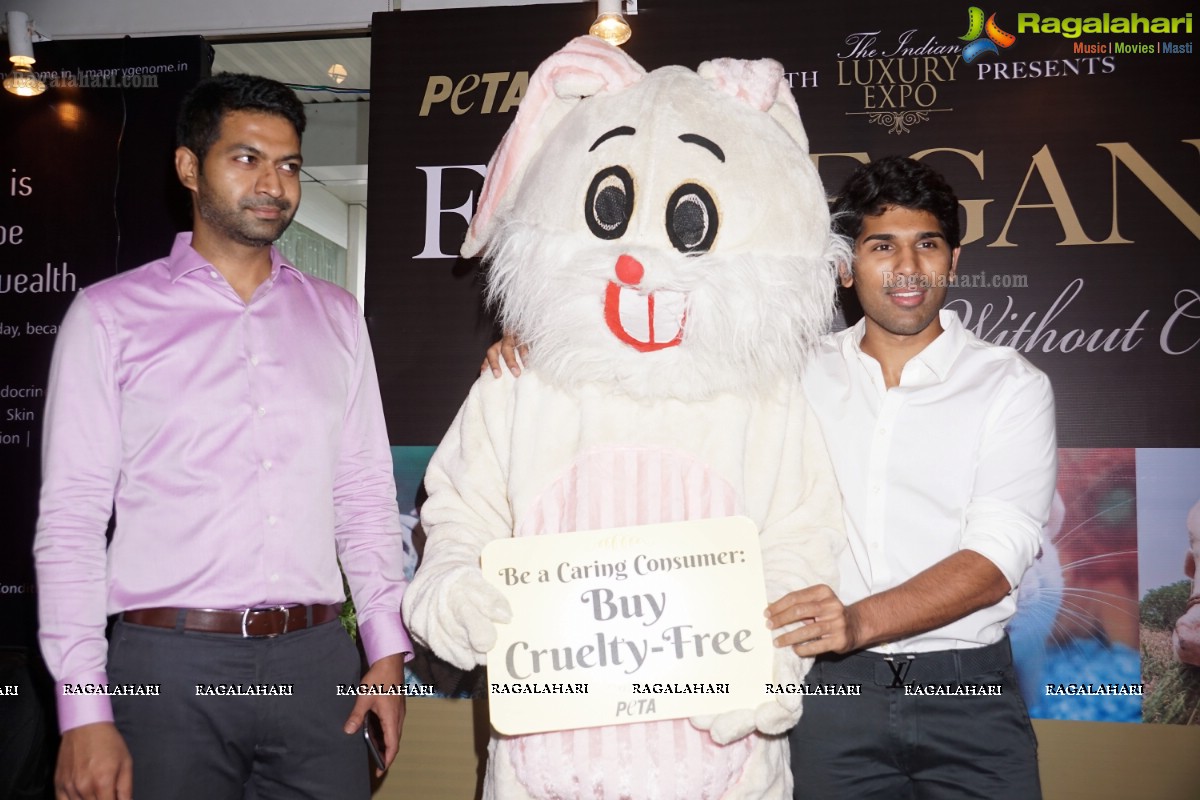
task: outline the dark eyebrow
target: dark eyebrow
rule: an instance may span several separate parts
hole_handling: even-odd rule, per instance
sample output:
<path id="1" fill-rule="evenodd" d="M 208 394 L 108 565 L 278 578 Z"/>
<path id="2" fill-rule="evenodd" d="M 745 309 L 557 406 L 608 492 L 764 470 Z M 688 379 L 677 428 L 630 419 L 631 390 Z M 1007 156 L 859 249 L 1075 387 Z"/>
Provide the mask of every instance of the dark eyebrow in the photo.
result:
<path id="1" fill-rule="evenodd" d="M 588 152 L 594 151 L 600 144 L 609 139 L 617 136 L 626 135 L 633 135 L 636 133 L 635 129 L 629 126 L 620 126 L 609 131 L 601 135 L 591 146 Z"/>
<path id="2" fill-rule="evenodd" d="M 723 151 L 717 144 L 706 138 L 697 134 L 686 133 L 679 136 L 679 140 L 684 142 L 698 145 L 708 150 L 724 164 L 725 158 Z"/>
<path id="3" fill-rule="evenodd" d="M 863 238 L 864 242 L 873 240 L 886 241 L 891 241 L 896 238 L 895 234 L 884 232 L 869 235 Z M 917 240 L 936 239 L 946 240 L 944 234 L 939 231 L 925 231 L 917 234 Z"/>
<path id="4" fill-rule="evenodd" d="M 229 147 L 228 152 L 233 153 L 246 153 L 261 158 L 266 158 L 265 153 L 250 144 L 238 143 Z M 301 153 L 294 153 L 276 159 L 276 162 L 280 162 L 295 161 L 302 162 L 303 158 Z"/>

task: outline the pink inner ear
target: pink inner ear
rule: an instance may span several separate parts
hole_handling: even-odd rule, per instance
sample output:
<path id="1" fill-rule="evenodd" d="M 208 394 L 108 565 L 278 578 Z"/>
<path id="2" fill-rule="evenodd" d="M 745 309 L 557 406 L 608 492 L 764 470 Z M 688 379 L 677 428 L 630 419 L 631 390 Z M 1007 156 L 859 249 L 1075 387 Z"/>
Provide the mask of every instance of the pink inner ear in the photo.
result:
<path id="1" fill-rule="evenodd" d="M 619 48 L 608 44 L 599 38 L 590 35 L 577 37 L 545 62 L 547 82 L 561 99 L 574 99 L 625 88 L 641 80 L 645 75 L 645 70 Z"/>
<path id="2" fill-rule="evenodd" d="M 771 59 L 749 60 L 722 58 L 712 60 L 702 65 L 699 71 L 702 76 L 712 81 L 717 88 L 760 111 L 767 111 L 778 101 L 795 108 L 795 101 L 785 81 L 782 65 Z"/>
<path id="3" fill-rule="evenodd" d="M 479 252 L 489 236 L 491 222 L 497 207 L 521 169 L 533 156 L 548 131 L 559 119 L 544 120 L 548 111 L 558 103 L 625 88 L 644 77 L 645 70 L 621 50 L 593 36 L 579 36 L 544 61 L 532 75 L 513 122 L 490 162 L 478 205 L 463 246 L 463 255 L 472 256 Z"/>

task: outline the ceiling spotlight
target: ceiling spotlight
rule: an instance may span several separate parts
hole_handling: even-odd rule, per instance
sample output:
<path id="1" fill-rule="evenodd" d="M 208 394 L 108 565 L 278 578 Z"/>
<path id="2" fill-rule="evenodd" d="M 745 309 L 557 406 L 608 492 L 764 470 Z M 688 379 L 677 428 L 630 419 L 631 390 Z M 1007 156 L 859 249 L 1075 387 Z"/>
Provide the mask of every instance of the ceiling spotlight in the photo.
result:
<path id="1" fill-rule="evenodd" d="M 10 54 L 9 59 L 13 66 L 11 74 L 5 77 L 3 85 L 6 90 L 14 94 L 26 97 L 38 95 L 45 91 L 46 86 L 33 72 L 31 68 L 35 61 L 32 45 L 32 25 L 26 13 L 10 10 L 7 14 L 7 22 L 9 49 Z"/>
<path id="2" fill-rule="evenodd" d="M 345 67 L 339 63 L 334 63 L 327 72 L 329 78 L 337 84 L 340 84 L 344 82 L 348 76 L 348 73 Z"/>
<path id="3" fill-rule="evenodd" d="M 622 15 L 621 10 L 621 0 L 599 0 L 598 7 L 598 16 L 590 28 L 589 33 L 602 39 L 615 46 L 619 46 L 628 41 L 631 35 L 631 28 Z"/>
<path id="4" fill-rule="evenodd" d="M 24 97 L 30 97 L 38 95 L 45 91 L 46 87 L 44 83 L 33 74 L 31 68 L 27 65 L 14 65 L 11 73 L 3 79 L 3 85 L 6 90 L 13 94 Z"/>

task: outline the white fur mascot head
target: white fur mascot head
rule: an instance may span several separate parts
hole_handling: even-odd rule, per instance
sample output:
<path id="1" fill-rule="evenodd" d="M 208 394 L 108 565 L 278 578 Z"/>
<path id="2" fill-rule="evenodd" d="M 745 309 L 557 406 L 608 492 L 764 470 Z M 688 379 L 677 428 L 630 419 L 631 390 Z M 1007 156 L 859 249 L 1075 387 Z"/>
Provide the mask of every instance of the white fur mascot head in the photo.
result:
<path id="1" fill-rule="evenodd" d="M 825 196 L 809 156 L 807 138 L 781 66 L 775 61 L 713 60 L 693 72 L 677 66 L 646 72 L 620 50 L 592 37 L 580 37 L 544 62 L 533 75 L 514 122 L 490 164 L 479 207 L 463 247 L 464 256 L 486 251 L 490 264 L 488 298 L 498 306 L 504 327 L 531 346 L 530 363 L 546 380 L 565 387 L 600 381 L 638 398 L 703 399 L 721 391 L 756 392 L 799 372 L 805 353 L 830 324 L 835 288 L 831 264 L 845 255 L 844 246 L 831 236 Z"/>

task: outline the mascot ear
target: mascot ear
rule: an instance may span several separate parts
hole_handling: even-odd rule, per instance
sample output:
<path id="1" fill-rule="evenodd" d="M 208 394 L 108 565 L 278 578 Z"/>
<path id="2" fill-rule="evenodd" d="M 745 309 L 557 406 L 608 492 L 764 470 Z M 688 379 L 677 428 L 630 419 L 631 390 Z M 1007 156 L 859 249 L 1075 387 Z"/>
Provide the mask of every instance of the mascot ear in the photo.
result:
<path id="1" fill-rule="evenodd" d="M 696 72 L 703 78 L 712 82 L 716 88 L 744 102 L 757 110 L 766 112 L 782 126 L 789 135 L 799 144 L 806 155 L 810 152 L 808 138 L 801 121 L 796 101 L 786 80 L 782 65 L 776 61 L 769 59 L 751 61 L 725 58 L 703 62 Z"/>
<path id="2" fill-rule="evenodd" d="M 581 99 L 605 92 L 616 91 L 636 83 L 645 75 L 645 70 L 620 49 L 590 35 L 578 37 L 543 62 L 532 75 L 513 122 L 490 161 L 477 208 L 461 250 L 463 257 L 474 257 L 485 247 L 492 233 L 498 210 L 519 184 L 526 167 L 551 132 Z"/>

